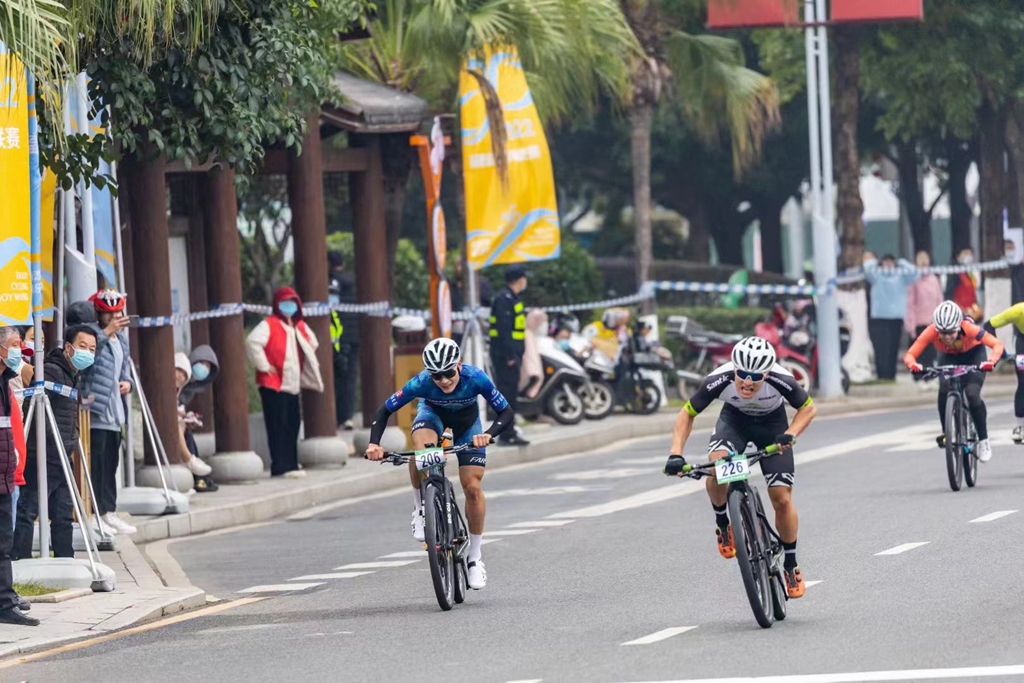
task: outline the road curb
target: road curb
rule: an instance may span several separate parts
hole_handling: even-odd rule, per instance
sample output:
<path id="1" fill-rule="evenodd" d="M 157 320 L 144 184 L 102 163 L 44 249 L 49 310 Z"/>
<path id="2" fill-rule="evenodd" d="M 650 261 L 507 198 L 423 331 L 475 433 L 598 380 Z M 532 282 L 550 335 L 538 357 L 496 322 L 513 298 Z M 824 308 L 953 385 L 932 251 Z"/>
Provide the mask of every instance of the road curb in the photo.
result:
<path id="1" fill-rule="evenodd" d="M 133 536 L 138 544 L 194 535 L 220 529 L 263 522 L 326 503 L 378 493 L 406 485 L 409 477 L 405 468 L 389 468 L 379 472 L 371 472 L 346 480 L 323 483 L 287 491 L 264 495 L 245 502 L 198 510 L 146 520 L 132 520 L 139 532 Z M 585 433 L 559 438 L 556 430 L 538 435 L 530 446 L 525 448 L 495 447 L 488 459 L 487 470 L 498 470 L 508 467 L 596 449 L 626 440 L 670 434 L 677 414 L 676 410 L 667 410 L 651 416 L 639 417 L 624 424 L 604 425 L 594 423 L 593 428 Z M 827 417 L 872 411 L 935 405 L 935 393 L 922 393 L 898 397 L 848 397 L 817 401 L 818 416 Z M 1014 387 L 1000 385 L 985 392 L 990 399 L 1012 396 Z"/>

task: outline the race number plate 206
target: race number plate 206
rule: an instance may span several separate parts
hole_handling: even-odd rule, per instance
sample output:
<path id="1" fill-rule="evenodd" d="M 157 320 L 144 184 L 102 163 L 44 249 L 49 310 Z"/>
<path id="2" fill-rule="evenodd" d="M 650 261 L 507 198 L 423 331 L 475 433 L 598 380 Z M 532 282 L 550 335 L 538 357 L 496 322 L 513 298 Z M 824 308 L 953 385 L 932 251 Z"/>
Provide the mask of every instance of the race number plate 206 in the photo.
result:
<path id="1" fill-rule="evenodd" d="M 736 481 L 741 481 L 749 478 L 750 474 L 748 459 L 744 456 L 739 456 L 729 460 L 719 460 L 715 462 L 716 477 L 719 484 L 724 484 Z"/>
<path id="2" fill-rule="evenodd" d="M 415 459 L 417 470 L 421 471 L 429 468 L 437 466 L 445 462 L 446 458 L 442 448 L 431 448 L 422 450 L 415 451 Z"/>

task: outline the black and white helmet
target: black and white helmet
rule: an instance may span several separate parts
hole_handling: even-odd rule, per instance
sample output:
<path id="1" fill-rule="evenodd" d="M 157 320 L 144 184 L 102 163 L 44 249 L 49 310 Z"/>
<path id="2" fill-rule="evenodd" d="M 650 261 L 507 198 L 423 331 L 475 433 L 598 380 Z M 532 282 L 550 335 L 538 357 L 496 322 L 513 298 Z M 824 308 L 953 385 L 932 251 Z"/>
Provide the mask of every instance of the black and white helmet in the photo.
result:
<path id="1" fill-rule="evenodd" d="M 754 336 L 741 339 L 732 350 L 731 359 L 736 369 L 746 372 L 764 374 L 769 372 L 774 366 L 776 362 L 776 354 L 772 345 L 766 340 L 759 337 Z"/>
<path id="2" fill-rule="evenodd" d="M 457 343 L 449 338 L 442 337 L 433 340 L 428 343 L 423 351 L 422 358 L 425 369 L 431 373 L 444 372 L 456 366 L 461 361 L 461 352 Z"/>
<path id="3" fill-rule="evenodd" d="M 937 331 L 946 333 L 950 333 L 959 330 L 964 319 L 963 313 L 959 305 L 952 301 L 947 300 L 941 303 L 935 310 L 933 314 L 933 322 Z"/>

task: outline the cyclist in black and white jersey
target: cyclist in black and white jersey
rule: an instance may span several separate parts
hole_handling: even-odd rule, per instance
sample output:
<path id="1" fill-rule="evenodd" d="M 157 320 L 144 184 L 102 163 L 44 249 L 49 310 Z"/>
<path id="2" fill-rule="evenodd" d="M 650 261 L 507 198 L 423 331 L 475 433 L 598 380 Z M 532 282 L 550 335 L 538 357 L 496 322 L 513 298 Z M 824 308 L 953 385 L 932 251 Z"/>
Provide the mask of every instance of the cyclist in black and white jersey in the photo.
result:
<path id="1" fill-rule="evenodd" d="M 760 337 L 749 337 L 740 341 L 732 351 L 731 361 L 709 374 L 680 412 L 675 424 L 671 452 L 664 470 L 668 475 L 681 475 L 686 462 L 682 454 L 693 425 L 694 418 L 716 400 L 725 402 L 709 443 L 710 461 L 716 461 L 731 452 L 742 453 L 750 442 L 759 450 L 773 444 L 788 448 L 777 455 L 761 460 L 760 465 L 768 486 L 768 493 L 775 511 L 775 523 L 785 548 L 785 574 L 789 598 L 803 597 L 805 586 L 796 558 L 798 515 L 792 500 L 795 467 L 792 446 L 793 440 L 805 430 L 816 414 L 816 408 L 808 394 L 788 371 L 776 363 L 776 354 L 771 344 Z M 727 559 L 735 557 L 734 539 L 726 509 L 728 486 L 718 484 L 714 477 L 708 477 L 706 485 L 716 515 L 719 552 Z M 788 419 L 785 407 L 786 402 L 797 410 L 792 425 Z"/>

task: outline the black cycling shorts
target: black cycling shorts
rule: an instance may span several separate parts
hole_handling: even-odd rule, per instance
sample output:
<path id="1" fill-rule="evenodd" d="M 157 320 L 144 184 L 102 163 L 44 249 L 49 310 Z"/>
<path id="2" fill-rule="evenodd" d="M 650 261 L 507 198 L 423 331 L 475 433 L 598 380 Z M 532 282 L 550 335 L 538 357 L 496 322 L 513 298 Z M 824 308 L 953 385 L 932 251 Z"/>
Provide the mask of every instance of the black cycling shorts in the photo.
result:
<path id="1" fill-rule="evenodd" d="M 756 449 L 762 449 L 775 443 L 777 436 L 784 433 L 790 426 L 784 407 L 763 417 L 748 416 L 733 410 L 727 404 L 720 415 L 710 439 L 708 449 L 709 454 L 716 451 L 725 450 L 741 453 L 746 450 L 748 443 L 752 443 Z M 795 465 L 793 449 L 791 448 L 779 454 L 764 458 L 759 463 L 768 487 L 792 487 L 795 479 Z"/>
<path id="2" fill-rule="evenodd" d="M 474 436 L 483 433 L 482 425 L 479 419 L 479 412 L 474 405 L 470 410 L 461 411 L 466 414 L 454 417 L 449 413 L 445 414 L 434 409 L 421 400 L 411 431 L 430 430 L 440 437 L 446 427 L 451 428 L 453 436 L 453 445 L 458 446 L 472 444 Z M 471 449 L 457 454 L 459 466 L 471 466 L 486 467 L 486 451 L 481 449 Z"/>

